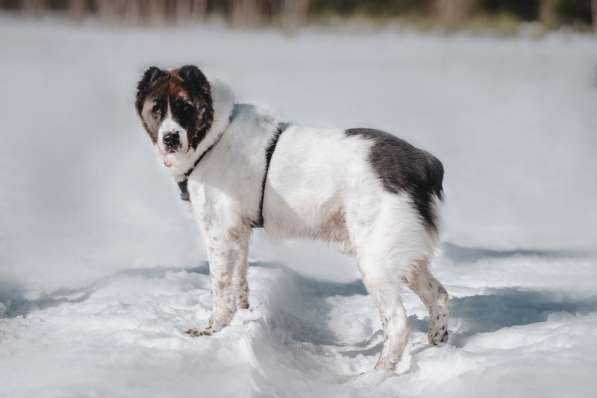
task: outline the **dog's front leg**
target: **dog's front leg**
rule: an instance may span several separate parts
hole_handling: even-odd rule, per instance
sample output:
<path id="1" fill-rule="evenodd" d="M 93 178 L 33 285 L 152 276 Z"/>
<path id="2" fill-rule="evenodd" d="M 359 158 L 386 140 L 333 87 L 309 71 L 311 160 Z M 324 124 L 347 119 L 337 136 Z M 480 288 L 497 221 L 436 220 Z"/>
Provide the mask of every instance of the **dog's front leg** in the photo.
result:
<path id="1" fill-rule="evenodd" d="M 239 274 L 246 272 L 248 248 L 251 230 L 248 226 L 241 225 L 222 229 L 205 231 L 209 261 L 212 302 L 212 313 L 207 328 L 202 330 L 191 329 L 186 332 L 192 336 L 211 335 L 229 324 L 240 305 L 238 297 L 244 294 L 238 290 L 244 288 L 243 284 L 239 282 Z"/>

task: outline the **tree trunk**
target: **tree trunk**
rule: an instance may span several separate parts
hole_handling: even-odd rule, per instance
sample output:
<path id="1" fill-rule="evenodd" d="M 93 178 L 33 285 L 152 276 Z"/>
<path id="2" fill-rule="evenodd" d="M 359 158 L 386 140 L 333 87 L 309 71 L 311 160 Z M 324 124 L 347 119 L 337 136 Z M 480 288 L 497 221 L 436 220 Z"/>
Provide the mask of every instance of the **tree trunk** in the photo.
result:
<path id="1" fill-rule="evenodd" d="M 67 8 L 66 12 L 68 17 L 73 20 L 80 21 L 84 17 L 87 10 L 87 0 L 68 0 L 67 4 Z"/>
<path id="2" fill-rule="evenodd" d="M 45 0 L 21 0 L 20 4 L 21 8 L 21 10 L 24 14 L 33 15 L 40 15 L 46 4 Z"/>
<path id="3" fill-rule="evenodd" d="M 591 0 L 591 7 L 593 10 L 593 30 L 596 34 L 597 32 L 597 0 Z"/>
<path id="4" fill-rule="evenodd" d="M 148 2 L 148 18 L 150 23 L 159 24 L 163 23 L 166 19 L 167 11 L 167 5 L 165 0 L 146 0 L 146 5 Z"/>
<path id="5" fill-rule="evenodd" d="M 436 0 L 436 11 L 442 25 L 449 27 L 453 27 L 463 22 L 471 15 L 475 5 L 476 0 Z"/>
<path id="6" fill-rule="evenodd" d="M 195 20 L 197 20 L 204 19 L 206 15 L 207 11 L 207 0 L 192 0 L 191 9 L 191 18 Z"/>
<path id="7" fill-rule="evenodd" d="M 540 5 L 540 19 L 542 24 L 547 28 L 554 27 L 557 23 L 557 15 L 556 10 L 557 0 L 541 0 Z"/>
<path id="8" fill-rule="evenodd" d="M 281 20 L 282 26 L 288 29 L 293 30 L 305 24 L 307 19 L 309 8 L 310 0 L 281 0 Z"/>
<path id="9" fill-rule="evenodd" d="M 257 27 L 261 21 L 261 11 L 259 7 L 260 3 L 259 0 L 232 0 L 231 21 L 234 27 Z"/>
<path id="10" fill-rule="evenodd" d="M 176 22 L 184 21 L 190 19 L 191 13 L 192 4 L 192 0 L 176 0 L 173 5 L 173 12 L 174 18 Z"/>
<path id="11" fill-rule="evenodd" d="M 206 13 L 207 5 L 207 0 L 176 0 L 173 4 L 173 16 L 176 22 L 185 21 L 196 20 L 200 20 L 204 18 Z"/>
<path id="12" fill-rule="evenodd" d="M 115 5 L 113 0 L 95 0 L 95 4 L 97 11 L 97 13 L 102 20 L 107 21 L 111 21 L 115 18 L 116 14 Z"/>
<path id="13" fill-rule="evenodd" d="M 124 18 L 127 23 L 132 24 L 140 24 L 144 20 L 143 9 L 144 9 L 143 4 L 143 0 L 128 0 L 125 5 L 124 10 Z"/>

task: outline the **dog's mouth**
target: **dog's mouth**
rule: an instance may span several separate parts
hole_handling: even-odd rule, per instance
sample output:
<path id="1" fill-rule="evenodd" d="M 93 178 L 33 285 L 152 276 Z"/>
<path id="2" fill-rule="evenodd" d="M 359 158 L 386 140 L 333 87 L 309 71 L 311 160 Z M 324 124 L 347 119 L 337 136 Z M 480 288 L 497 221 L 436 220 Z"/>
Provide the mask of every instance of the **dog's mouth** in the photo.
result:
<path id="1" fill-rule="evenodd" d="M 177 159 L 176 158 L 177 151 L 169 151 L 165 152 L 161 152 L 161 156 L 163 164 L 166 168 L 168 168 L 172 167 L 175 163 Z"/>
<path id="2" fill-rule="evenodd" d="M 158 151 L 162 160 L 163 164 L 166 168 L 170 168 L 174 166 L 178 161 L 182 159 L 181 157 L 186 157 L 191 149 L 190 146 L 186 147 L 181 144 L 174 146 L 158 146 Z"/>

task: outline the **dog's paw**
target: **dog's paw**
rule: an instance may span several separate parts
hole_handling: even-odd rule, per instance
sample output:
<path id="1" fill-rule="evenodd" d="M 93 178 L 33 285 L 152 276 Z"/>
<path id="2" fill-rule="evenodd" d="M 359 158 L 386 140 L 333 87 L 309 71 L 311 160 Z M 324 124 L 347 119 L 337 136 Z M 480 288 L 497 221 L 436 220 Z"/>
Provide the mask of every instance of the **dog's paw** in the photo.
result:
<path id="1" fill-rule="evenodd" d="M 446 326 L 444 325 L 437 329 L 433 328 L 429 330 L 428 335 L 429 343 L 433 345 L 438 345 L 442 344 L 447 343 L 449 335 L 448 331 Z"/>
<path id="2" fill-rule="evenodd" d="M 207 336 L 211 336 L 214 332 L 210 327 L 203 329 L 192 328 L 188 330 L 184 333 L 192 337 Z"/>
<path id="3" fill-rule="evenodd" d="M 397 363 L 397 359 L 395 358 L 392 360 L 383 356 L 383 353 L 378 360 L 375 366 L 375 369 L 379 371 L 383 371 L 387 373 L 385 374 L 390 374 L 395 372 L 396 371 Z"/>

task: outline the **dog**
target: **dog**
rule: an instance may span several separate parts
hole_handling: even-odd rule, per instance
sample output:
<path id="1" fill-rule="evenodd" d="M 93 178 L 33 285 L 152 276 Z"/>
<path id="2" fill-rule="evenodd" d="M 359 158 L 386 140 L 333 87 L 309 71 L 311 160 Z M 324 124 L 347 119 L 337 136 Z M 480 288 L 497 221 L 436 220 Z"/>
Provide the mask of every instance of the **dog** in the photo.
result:
<path id="1" fill-rule="evenodd" d="M 438 159 L 391 134 L 370 128 L 338 129 L 311 128 L 284 122 L 250 104 L 236 103 L 231 90 L 222 82 L 208 79 L 200 69 L 190 64 L 176 69 L 164 70 L 154 66 L 147 69 L 137 86 L 136 110 L 161 162 L 179 185 L 182 199 L 190 201 L 193 214 L 207 248 L 213 308 L 207 328 L 187 330 L 190 336 L 206 336 L 219 331 L 230 323 L 237 310 L 249 308 L 247 275 L 249 242 L 253 228 L 263 228 L 269 234 L 277 237 L 317 239 L 337 245 L 342 252 L 356 257 L 367 290 L 378 310 L 383 325 L 384 343 L 376 368 L 394 371 L 407 344 L 409 332 L 406 312 L 400 296 L 401 286 L 407 286 L 419 296 L 429 311 L 428 341 L 435 346 L 448 340 L 448 295 L 445 288 L 430 272 L 429 264 L 438 244 L 439 213 L 443 194 L 443 165 Z"/>

